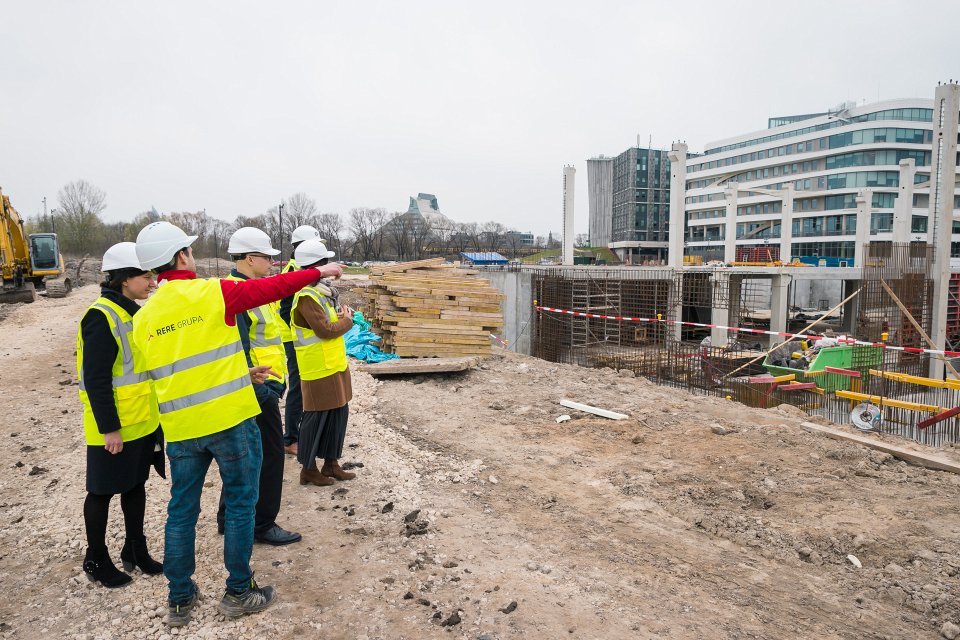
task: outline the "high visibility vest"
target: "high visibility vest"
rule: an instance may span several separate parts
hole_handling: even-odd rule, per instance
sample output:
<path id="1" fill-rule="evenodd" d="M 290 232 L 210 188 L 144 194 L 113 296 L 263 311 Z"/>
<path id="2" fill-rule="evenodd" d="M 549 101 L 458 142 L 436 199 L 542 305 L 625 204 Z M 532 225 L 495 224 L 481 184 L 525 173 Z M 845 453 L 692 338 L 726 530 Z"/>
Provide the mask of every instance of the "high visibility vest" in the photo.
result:
<path id="1" fill-rule="evenodd" d="M 285 322 L 279 314 L 280 302 L 274 303 L 277 316 L 282 343 L 292 342 L 294 338 L 289 324 Z M 300 269 L 292 257 L 283 268 L 280 273 L 286 273 Z"/>
<path id="2" fill-rule="evenodd" d="M 348 365 L 345 343 L 342 336 L 332 339 L 320 339 L 310 328 L 298 325 L 295 320 L 295 312 L 300 301 L 305 297 L 309 297 L 326 310 L 331 321 L 336 323 L 338 316 L 331 301 L 313 287 L 306 287 L 296 294 L 291 312 L 291 327 L 294 333 L 294 343 L 301 380 L 314 380 L 321 379 L 345 370 Z"/>
<path id="3" fill-rule="evenodd" d="M 100 312 L 104 315 L 118 347 L 118 352 L 112 368 L 112 390 L 121 426 L 120 433 L 123 442 L 130 442 L 155 432 L 159 424 L 157 401 L 148 375 L 144 370 L 142 354 L 131 344 L 132 317 L 125 309 L 107 298 L 101 297 L 88 308 L 84 315 Z M 87 445 L 104 446 L 104 434 L 100 433 L 92 410 L 85 384 L 82 365 L 84 348 L 82 332 L 78 330 L 76 346 L 77 369 L 79 381 L 79 396 L 83 406 L 83 426 Z"/>
<path id="4" fill-rule="evenodd" d="M 172 442 L 201 437 L 223 431 L 259 414 L 260 410 L 253 388 L 238 329 L 225 323 L 225 305 L 219 279 L 195 279 L 165 281 L 134 318 L 133 341 L 143 354 L 146 368 L 153 380 L 159 404 L 159 412 L 167 441 Z"/>
<path id="5" fill-rule="evenodd" d="M 279 377 L 272 376 L 268 378 L 284 383 L 287 371 L 285 352 L 283 348 L 280 327 L 284 324 L 274 303 L 269 303 L 246 312 L 250 322 L 249 334 L 250 350 L 250 357 L 254 366 L 270 366 L 272 370 L 278 373 Z M 230 275 L 225 279 L 240 281 L 244 279 Z"/>

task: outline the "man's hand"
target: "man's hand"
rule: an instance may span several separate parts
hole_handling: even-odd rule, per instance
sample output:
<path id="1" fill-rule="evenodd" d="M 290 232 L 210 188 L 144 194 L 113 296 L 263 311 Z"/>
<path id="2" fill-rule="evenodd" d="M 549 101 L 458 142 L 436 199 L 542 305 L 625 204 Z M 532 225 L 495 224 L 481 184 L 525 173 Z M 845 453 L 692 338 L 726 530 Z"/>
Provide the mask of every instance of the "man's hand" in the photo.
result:
<path id="1" fill-rule="evenodd" d="M 341 314 L 344 315 L 348 315 L 352 317 L 355 311 L 351 306 L 347 305 L 343 304 L 345 305 L 341 305 Z"/>
<path id="2" fill-rule="evenodd" d="M 105 446 L 106 451 L 114 455 L 119 454 L 123 448 L 123 441 L 119 431 L 120 430 L 104 434 Z"/>
<path id="3" fill-rule="evenodd" d="M 263 384 L 267 379 L 271 375 L 278 378 L 280 377 L 278 373 L 271 369 L 270 366 L 263 365 L 261 366 L 249 367 L 249 373 L 253 384 Z"/>
<path id="4" fill-rule="evenodd" d="M 342 276 L 343 270 L 343 266 L 338 263 L 332 263 L 315 268 L 320 272 L 322 277 L 338 279 Z"/>

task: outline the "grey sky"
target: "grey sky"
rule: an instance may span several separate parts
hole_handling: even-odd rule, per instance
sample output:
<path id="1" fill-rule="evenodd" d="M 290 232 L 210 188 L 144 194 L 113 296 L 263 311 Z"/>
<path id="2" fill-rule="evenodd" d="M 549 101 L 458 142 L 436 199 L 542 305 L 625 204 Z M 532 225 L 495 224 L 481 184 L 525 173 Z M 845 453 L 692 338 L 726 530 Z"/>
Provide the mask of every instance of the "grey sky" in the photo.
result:
<path id="1" fill-rule="evenodd" d="M 85 178 L 108 192 L 107 220 L 126 219 L 154 205 L 161 211 L 202 210 L 225 219 L 261 213 L 295 191 L 306 191 L 323 211 L 345 212 L 356 205 L 406 210 L 408 196 L 421 191 L 436 193 L 442 210 L 456 221 L 495 221 L 537 233 L 560 229 L 562 164 L 577 165 L 577 230 L 587 231 L 586 157 L 617 154 L 650 134 L 656 147 L 684 138 L 696 152 L 710 141 L 765 127 L 767 116 L 822 110 L 844 100 L 932 97 L 936 81 L 960 77 L 960 2 L 580 2 L 137 2 L 4 0 L 0 36 L 0 184 L 24 216 L 38 213 L 43 195 L 55 206 L 57 189 L 70 180 Z"/>

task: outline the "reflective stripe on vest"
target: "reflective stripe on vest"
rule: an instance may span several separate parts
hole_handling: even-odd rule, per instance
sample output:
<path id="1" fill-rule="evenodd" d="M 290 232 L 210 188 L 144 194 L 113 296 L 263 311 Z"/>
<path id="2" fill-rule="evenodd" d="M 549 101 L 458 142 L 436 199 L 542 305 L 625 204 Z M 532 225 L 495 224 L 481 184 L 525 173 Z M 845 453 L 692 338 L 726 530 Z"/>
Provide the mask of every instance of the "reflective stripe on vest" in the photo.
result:
<path id="1" fill-rule="evenodd" d="M 159 417 L 157 403 L 149 376 L 143 369 L 142 357 L 131 345 L 129 335 L 132 330 L 132 322 L 130 314 L 117 304 L 105 298 L 99 298 L 84 314 L 94 311 L 103 313 L 117 344 L 118 352 L 112 368 L 112 392 L 121 426 L 120 435 L 124 442 L 133 441 L 155 432 L 159 424 Z M 83 420 L 85 439 L 88 445 L 100 446 L 104 445 L 104 435 L 99 432 L 89 399 L 83 373 L 83 354 L 84 348 L 82 331 L 78 330 L 76 355 L 79 384 L 79 396 L 83 405 Z"/>
<path id="2" fill-rule="evenodd" d="M 280 375 L 268 377 L 284 384 L 287 372 L 286 357 L 282 344 L 281 328 L 284 324 L 276 310 L 274 304 L 268 304 L 246 311 L 250 323 L 248 336 L 250 347 L 250 360 L 254 366 L 268 366 Z M 241 281 L 243 279 L 231 275 L 226 279 Z"/>
<path id="3" fill-rule="evenodd" d="M 309 328 L 298 325 L 294 319 L 297 307 L 302 297 L 308 297 L 314 300 L 321 308 L 325 309 L 331 322 L 337 322 L 338 318 L 335 308 L 318 290 L 312 287 L 306 287 L 296 294 L 291 314 L 292 326 L 295 337 L 294 343 L 301 380 L 314 380 L 324 378 L 347 369 L 348 364 L 343 336 L 331 339 L 322 339 Z"/>
<path id="4" fill-rule="evenodd" d="M 197 280 L 173 280 L 163 283 L 133 320 L 133 342 L 143 352 L 147 369 L 154 381 L 166 439 L 171 442 L 201 437 L 229 429 L 258 414 L 259 409 L 249 376 L 248 366 L 237 327 L 225 324 L 226 310 L 219 279 Z"/>

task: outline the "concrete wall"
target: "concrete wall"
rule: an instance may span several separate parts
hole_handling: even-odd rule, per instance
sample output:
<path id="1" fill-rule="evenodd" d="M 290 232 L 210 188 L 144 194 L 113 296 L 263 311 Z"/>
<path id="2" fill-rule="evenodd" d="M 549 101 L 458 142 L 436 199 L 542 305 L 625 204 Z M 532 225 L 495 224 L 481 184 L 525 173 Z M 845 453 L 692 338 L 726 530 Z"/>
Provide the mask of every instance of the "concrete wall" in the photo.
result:
<path id="1" fill-rule="evenodd" d="M 490 281 L 491 285 L 495 287 L 505 294 L 507 298 L 501 303 L 504 317 L 504 329 L 500 338 L 509 341 L 509 350 L 529 355 L 531 351 L 531 336 L 533 319 L 532 286 L 532 274 L 519 272 L 495 271 L 484 272 L 482 276 Z"/>
<path id="2" fill-rule="evenodd" d="M 588 230 L 590 241 L 590 246 L 605 246 L 612 241 L 613 195 L 613 159 L 600 157 L 587 159 L 589 222 Z"/>

